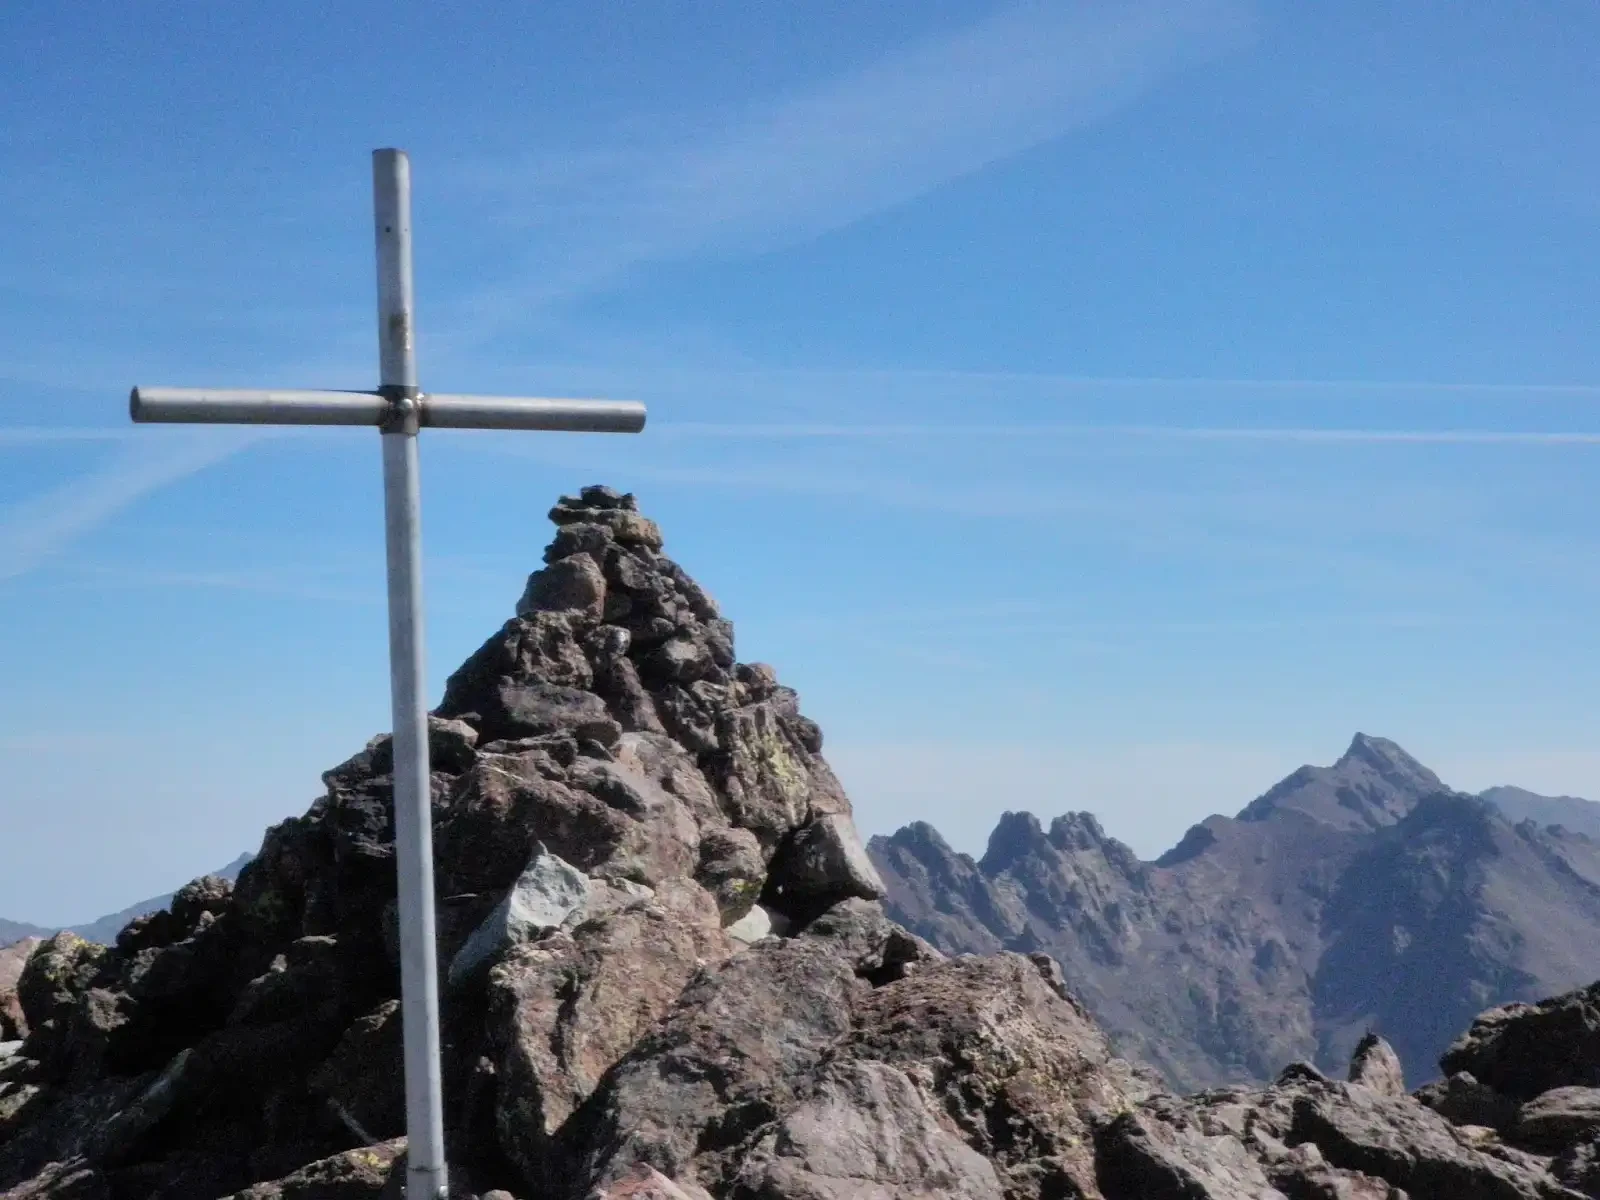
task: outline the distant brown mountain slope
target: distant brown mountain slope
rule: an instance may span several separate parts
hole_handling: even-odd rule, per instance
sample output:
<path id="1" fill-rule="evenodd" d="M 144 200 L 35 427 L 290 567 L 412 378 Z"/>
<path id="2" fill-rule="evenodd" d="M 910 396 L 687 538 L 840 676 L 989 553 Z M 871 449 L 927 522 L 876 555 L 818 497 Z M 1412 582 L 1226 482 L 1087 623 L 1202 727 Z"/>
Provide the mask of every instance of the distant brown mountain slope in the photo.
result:
<path id="1" fill-rule="evenodd" d="M 1560 825 L 1572 832 L 1600 839 L 1600 803 L 1572 796 L 1547 796 L 1513 786 L 1497 786 L 1478 794 L 1490 802 L 1512 821 L 1531 820 L 1542 826 Z"/>
<path id="2" fill-rule="evenodd" d="M 1060 960 L 1068 980 L 1125 1052 L 1156 1067 L 1180 1088 L 1268 1078 L 1295 1057 L 1331 1068 L 1345 1061 L 1369 1027 L 1386 1036 L 1415 1071 L 1437 1060 L 1455 1030 L 1486 1006 L 1565 991 L 1600 975 L 1600 844 L 1580 834 L 1511 822 L 1485 800 L 1455 793 L 1391 741 L 1360 735 L 1331 768 L 1302 767 L 1232 818 L 1209 817 L 1155 864 L 1141 861 L 1086 814 L 1059 816 L 1046 829 L 1029 813 L 1004 814 L 981 861 L 956 853 L 925 823 L 871 842 L 894 917 L 947 951 L 1044 950 Z"/>

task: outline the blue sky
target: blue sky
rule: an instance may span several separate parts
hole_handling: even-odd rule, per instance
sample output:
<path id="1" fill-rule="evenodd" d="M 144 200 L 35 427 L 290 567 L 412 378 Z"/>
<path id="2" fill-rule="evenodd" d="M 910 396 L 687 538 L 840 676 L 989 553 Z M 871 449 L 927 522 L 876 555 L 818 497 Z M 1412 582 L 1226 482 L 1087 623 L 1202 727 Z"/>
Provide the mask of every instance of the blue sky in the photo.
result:
<path id="1" fill-rule="evenodd" d="M 923 816 L 974 851 L 1002 809 L 1088 810 L 1147 856 L 1211 811 L 1233 811 L 1302 761 L 1330 762 L 1357 729 L 1396 738 L 1460 787 L 1501 783 L 1600 795 L 1597 536 L 1600 446 L 1600 200 L 1600 9 L 1577 0 L 1459 5 L 1161 0 L 1088 4 L 509 5 L 460 14 L 416 2 L 202 6 L 12 3 L 0 13 L 0 773 L 0 916 L 54 923 L 118 907 L 226 861 L 318 794 L 317 776 L 387 724 L 378 447 L 364 430 L 277 436 L 127 425 L 130 385 L 368 387 L 375 373 L 369 151 L 396 144 L 413 155 L 421 371 L 424 388 L 642 399 L 653 415 L 642 437 L 432 433 L 423 451 L 432 687 L 505 618 L 550 534 L 543 514 L 558 494 L 598 480 L 630 489 L 738 624 L 741 657 L 773 662 L 819 721 L 868 833 Z"/>

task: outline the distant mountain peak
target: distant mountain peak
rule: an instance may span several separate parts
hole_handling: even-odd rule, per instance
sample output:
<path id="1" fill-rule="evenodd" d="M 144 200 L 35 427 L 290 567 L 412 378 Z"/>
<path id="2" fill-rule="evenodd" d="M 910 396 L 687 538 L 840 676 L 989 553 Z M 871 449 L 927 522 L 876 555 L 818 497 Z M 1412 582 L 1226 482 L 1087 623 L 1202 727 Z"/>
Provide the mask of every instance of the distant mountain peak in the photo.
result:
<path id="1" fill-rule="evenodd" d="M 1054 956 L 1083 1003 L 1134 1053 L 1186 1090 L 1270 1077 L 1295 1057 L 1333 1069 L 1371 1029 L 1380 1029 L 1411 1072 L 1426 1076 L 1464 1018 L 1484 1003 L 1533 999 L 1591 981 L 1600 942 L 1600 804 L 1500 787 L 1478 799 L 1453 790 L 1392 740 L 1358 732 L 1338 760 L 1292 771 L 1236 818 L 1208 816 L 1154 863 L 1142 863 L 1086 814 L 1069 813 L 1045 824 L 1023 811 L 1003 816 L 981 861 L 911 850 L 939 842 L 927 827 L 871 843 L 893 916 L 950 955 L 1008 950 Z"/>
<path id="2" fill-rule="evenodd" d="M 1061 850 L 1081 850 L 1103 846 L 1109 839 L 1096 817 L 1089 812 L 1069 812 L 1055 817 L 1049 828 L 1048 839 Z"/>
<path id="3" fill-rule="evenodd" d="M 981 870 L 987 875 L 997 874 L 1016 861 L 1034 854 L 1048 844 L 1048 839 L 1038 818 L 1029 811 L 1008 811 L 1003 813 L 990 835 L 986 850 L 979 864 Z"/>
<path id="4" fill-rule="evenodd" d="M 1262 821 L 1290 809 L 1339 829 L 1369 830 L 1398 822 L 1422 797 L 1449 790 L 1439 777 L 1391 740 L 1357 732 L 1345 753 L 1330 767 L 1301 767 L 1254 801 L 1238 815 L 1241 821 Z"/>
<path id="5" fill-rule="evenodd" d="M 1349 747 L 1335 765 L 1336 767 L 1356 762 L 1362 763 L 1382 773 L 1392 773 L 1420 782 L 1430 790 L 1442 790 L 1444 786 L 1437 776 L 1392 740 L 1359 732 L 1354 735 Z"/>

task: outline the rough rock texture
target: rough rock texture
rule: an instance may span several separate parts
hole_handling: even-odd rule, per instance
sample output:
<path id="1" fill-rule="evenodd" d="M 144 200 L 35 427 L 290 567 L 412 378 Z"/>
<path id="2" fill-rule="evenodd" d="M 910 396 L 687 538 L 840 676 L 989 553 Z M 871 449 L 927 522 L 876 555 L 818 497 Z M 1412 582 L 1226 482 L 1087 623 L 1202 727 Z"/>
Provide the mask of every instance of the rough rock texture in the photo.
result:
<path id="1" fill-rule="evenodd" d="M 1158 1068 L 1175 1087 L 1191 1088 L 1270 1080 L 1283 1063 L 1300 1057 L 1339 1073 L 1368 1029 L 1382 1032 L 1422 1083 L 1456 1031 L 1491 1004 L 1536 999 L 1589 982 L 1600 960 L 1600 843 L 1566 831 L 1512 823 L 1484 800 L 1452 792 L 1393 742 L 1358 734 L 1335 766 L 1300 768 L 1233 818 L 1209 817 L 1157 862 L 1142 862 L 1086 814 L 1067 814 L 1045 828 L 1029 813 L 1006 813 L 980 861 L 955 853 L 928 825 L 911 825 L 868 847 L 888 890 L 889 913 L 947 952 L 1044 951 L 1056 957 L 1120 1049 Z"/>
<path id="2" fill-rule="evenodd" d="M 1521 1106 L 1514 1131 L 1517 1140 L 1527 1145 L 1558 1148 L 1576 1141 L 1582 1136 L 1600 1128 L 1600 1089 L 1573 1086 L 1551 1089 Z"/>
<path id="3" fill-rule="evenodd" d="M 105 915 L 66 927 L 45 927 L 12 921 L 0 918 L 0 949 L 8 948 L 16 942 L 26 939 L 42 939 L 68 929 L 86 940 L 110 944 L 126 925 L 135 919 L 169 907 L 173 899 L 173 892 L 149 898 L 115 913 Z M 246 854 L 212 873 L 230 880 L 235 879 L 251 856 Z"/>
<path id="4" fill-rule="evenodd" d="M 1390 1045 L 1377 1035 L 1368 1033 L 1358 1045 L 1351 1060 L 1348 1076 L 1350 1082 L 1361 1084 L 1388 1096 L 1403 1096 L 1405 1092 L 1403 1067 L 1398 1056 Z"/>
<path id="5" fill-rule="evenodd" d="M 1441 1058 L 1441 1066 L 1448 1075 L 1464 1071 L 1494 1091 L 1519 1101 L 1528 1101 L 1551 1089 L 1571 1086 L 1600 1087 L 1600 982 L 1535 1004 L 1514 1003 L 1483 1012 Z M 1560 1047 L 1560 1053 L 1551 1053 L 1552 1047 Z"/>
<path id="6" fill-rule="evenodd" d="M 444 991 L 443 1041 L 452 1197 L 509 1200 L 1548 1200 L 1600 1195 L 1586 1050 L 1539 1039 L 1547 1026 L 1590 1031 L 1588 995 L 1484 1018 L 1456 1049 L 1455 1090 L 1405 1096 L 1393 1049 L 1366 1038 L 1343 1083 L 1296 1064 L 1266 1088 L 1171 1096 L 1152 1073 L 1117 1057 L 1055 958 L 1034 950 L 951 957 L 887 917 L 816 730 L 769 669 L 735 664 L 731 630 L 707 595 L 661 553 L 662 536 L 625 495 L 589 488 L 553 511 L 560 532 L 513 619 L 452 677 L 431 728 L 440 961 L 467 963 Z M 399 1194 L 405 1172 L 388 739 L 379 738 L 324 777 L 327 791 L 306 814 L 275 826 L 236 884 L 204 877 L 103 946 L 61 933 L 35 947 L 16 983 L 27 1039 L 0 1066 L 0 1194 L 12 1200 L 370 1200 Z M 1449 1114 L 1462 1096 L 1490 1103 L 1498 1128 L 1458 1124 Z"/>
<path id="7" fill-rule="evenodd" d="M 26 1036 L 27 1024 L 17 992 L 17 987 L 24 968 L 33 951 L 41 944 L 42 938 L 28 937 L 0 949 L 0 1043 L 7 1043 Z"/>
<path id="8" fill-rule="evenodd" d="M 477 970 L 524 941 L 536 940 L 545 933 L 562 928 L 571 918 L 582 913 L 588 901 L 590 886 L 588 877 L 569 864 L 539 847 L 504 899 L 471 934 L 450 963 L 446 980 L 451 987 L 466 981 Z"/>

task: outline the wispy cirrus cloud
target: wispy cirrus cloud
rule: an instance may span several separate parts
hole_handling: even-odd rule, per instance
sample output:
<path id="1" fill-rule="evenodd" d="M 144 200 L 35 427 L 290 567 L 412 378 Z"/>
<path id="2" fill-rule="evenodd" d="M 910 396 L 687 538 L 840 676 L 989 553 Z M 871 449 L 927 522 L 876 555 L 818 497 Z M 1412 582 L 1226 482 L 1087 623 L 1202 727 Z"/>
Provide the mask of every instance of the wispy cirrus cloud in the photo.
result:
<path id="1" fill-rule="evenodd" d="M 0 427 L 0 445 L 27 445 L 69 442 L 112 442 L 125 441 L 137 436 L 137 431 L 129 429 L 62 427 Z"/>
<path id="2" fill-rule="evenodd" d="M 1171 74 L 1243 44 L 1253 28 L 1253 0 L 1128 0 L 1109 4 L 1051 3 L 1023 0 L 976 24 L 921 41 L 800 93 L 753 104 L 732 118 L 655 130 L 620 144 L 462 168 L 466 187 L 489 208 L 505 211 L 508 197 L 540 196 L 501 219 L 532 240 L 532 249 L 512 260 L 505 283 L 477 291 L 451 313 L 452 341 L 483 335 L 520 313 L 611 284 L 636 265 L 690 254 L 761 251 L 827 232 L 916 197 L 959 177 L 1103 119 L 1138 98 Z"/>
<path id="3" fill-rule="evenodd" d="M 229 458 L 253 442 L 273 435 L 270 431 L 254 430 L 193 432 L 120 448 L 109 465 L 0 510 L 0 579 L 17 578 L 40 566 L 75 539 L 96 528 L 144 496 L 164 486 L 193 475 Z"/>

